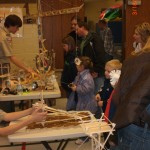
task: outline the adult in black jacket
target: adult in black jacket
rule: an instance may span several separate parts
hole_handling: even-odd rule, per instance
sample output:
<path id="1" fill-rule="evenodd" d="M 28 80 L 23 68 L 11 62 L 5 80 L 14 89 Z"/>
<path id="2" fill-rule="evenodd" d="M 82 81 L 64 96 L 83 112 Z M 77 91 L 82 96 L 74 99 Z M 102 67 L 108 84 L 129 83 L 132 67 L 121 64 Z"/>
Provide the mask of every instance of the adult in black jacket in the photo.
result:
<path id="1" fill-rule="evenodd" d="M 72 17 L 71 20 L 71 29 L 72 31 L 67 35 L 70 36 L 74 39 L 74 40 L 76 44 L 76 47 L 78 47 L 82 39 L 80 39 L 82 38 L 78 36 L 76 32 L 76 29 L 78 25 L 78 21 L 79 22 L 82 20 L 78 17 L 80 16 L 76 16 L 76 15 Z"/>
<path id="2" fill-rule="evenodd" d="M 93 70 L 92 75 L 94 79 L 95 85 L 95 93 L 97 93 L 100 88 L 103 84 L 104 79 L 104 75 L 105 59 L 105 55 L 104 44 L 101 38 L 94 32 L 89 31 L 87 24 L 84 22 L 80 21 L 79 23 L 78 21 L 77 33 L 81 38 L 82 36 L 82 41 L 79 48 L 79 52 L 81 56 L 85 56 L 90 57 L 93 63 Z"/>

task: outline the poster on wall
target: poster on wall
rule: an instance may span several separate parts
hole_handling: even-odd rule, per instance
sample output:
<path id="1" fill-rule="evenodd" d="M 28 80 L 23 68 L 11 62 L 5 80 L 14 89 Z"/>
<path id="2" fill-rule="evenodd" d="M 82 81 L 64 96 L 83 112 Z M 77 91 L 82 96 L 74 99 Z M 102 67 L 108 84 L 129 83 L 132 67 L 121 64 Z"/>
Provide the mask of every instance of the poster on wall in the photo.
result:
<path id="1" fill-rule="evenodd" d="M 128 5 L 132 5 L 136 6 L 137 5 L 141 5 L 141 0 L 128 0 Z"/>
<path id="2" fill-rule="evenodd" d="M 0 8 L 0 27 L 3 27 L 4 26 L 4 22 L 6 17 L 11 14 L 14 14 L 20 17 L 23 22 L 23 18 L 22 9 L 17 7 L 18 8 L 12 7 L 10 8 Z M 18 30 L 15 34 L 12 34 L 12 37 L 22 37 L 23 35 L 23 26 L 19 28 L 19 32 Z"/>

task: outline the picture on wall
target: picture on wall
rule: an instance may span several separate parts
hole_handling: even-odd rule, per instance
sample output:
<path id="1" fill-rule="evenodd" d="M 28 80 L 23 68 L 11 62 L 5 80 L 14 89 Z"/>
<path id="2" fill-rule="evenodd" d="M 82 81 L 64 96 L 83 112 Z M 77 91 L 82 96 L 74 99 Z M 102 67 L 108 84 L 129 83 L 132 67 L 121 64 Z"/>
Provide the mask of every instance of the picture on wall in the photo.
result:
<path id="1" fill-rule="evenodd" d="M 128 5 L 141 5 L 141 0 L 128 0 Z"/>

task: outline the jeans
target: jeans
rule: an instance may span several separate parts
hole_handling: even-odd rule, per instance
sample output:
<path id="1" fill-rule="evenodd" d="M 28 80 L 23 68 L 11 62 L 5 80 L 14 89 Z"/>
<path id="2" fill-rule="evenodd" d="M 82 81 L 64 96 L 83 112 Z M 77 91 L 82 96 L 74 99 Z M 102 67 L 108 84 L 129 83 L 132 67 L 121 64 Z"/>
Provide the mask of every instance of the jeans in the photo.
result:
<path id="1" fill-rule="evenodd" d="M 146 128 L 148 127 L 146 125 L 144 128 L 137 126 L 133 124 L 130 125 L 122 129 L 118 130 L 118 145 L 115 149 L 114 147 L 113 150 L 150 150 L 150 128 Z"/>
<path id="2" fill-rule="evenodd" d="M 95 89 L 94 90 L 94 94 L 98 94 L 97 93 L 104 84 L 104 77 L 97 77 L 95 78 L 94 79 Z"/>

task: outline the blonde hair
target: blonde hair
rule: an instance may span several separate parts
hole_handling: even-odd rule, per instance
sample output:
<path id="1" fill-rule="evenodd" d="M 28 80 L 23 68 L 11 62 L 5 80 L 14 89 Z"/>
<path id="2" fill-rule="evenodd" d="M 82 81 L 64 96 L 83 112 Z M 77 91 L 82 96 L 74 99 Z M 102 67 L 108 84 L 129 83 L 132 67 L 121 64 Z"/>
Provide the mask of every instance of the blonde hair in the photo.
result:
<path id="1" fill-rule="evenodd" d="M 114 70 L 121 70 L 122 66 L 122 64 L 118 59 L 115 59 L 108 61 L 105 66 L 109 66 L 110 67 Z"/>
<path id="2" fill-rule="evenodd" d="M 150 24 L 147 22 L 145 22 L 136 26 L 135 32 L 139 33 L 141 35 L 141 39 L 145 45 L 144 46 L 141 51 L 137 52 L 135 52 L 135 51 L 130 54 L 134 55 L 138 55 L 144 52 L 150 52 Z"/>
<path id="3" fill-rule="evenodd" d="M 150 24 L 148 22 L 144 22 L 144 23 L 137 25 L 136 26 L 135 32 L 139 33 L 141 36 L 141 40 L 144 42 L 142 43 L 146 43 L 150 35 Z"/>

